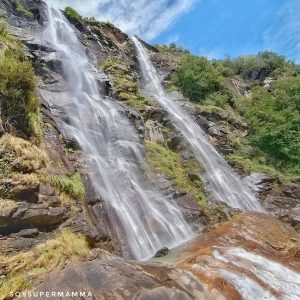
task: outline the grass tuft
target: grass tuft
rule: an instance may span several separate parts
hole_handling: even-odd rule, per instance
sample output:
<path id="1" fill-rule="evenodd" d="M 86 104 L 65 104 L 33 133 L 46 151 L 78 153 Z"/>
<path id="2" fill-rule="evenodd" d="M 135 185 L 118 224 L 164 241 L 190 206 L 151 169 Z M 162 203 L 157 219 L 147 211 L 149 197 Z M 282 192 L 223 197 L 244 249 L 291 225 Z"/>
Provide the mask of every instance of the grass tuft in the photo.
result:
<path id="1" fill-rule="evenodd" d="M 101 67 L 106 73 L 113 77 L 114 84 L 117 93 L 120 99 L 125 102 L 130 106 L 136 109 L 141 109 L 147 106 L 153 106 L 154 102 L 149 99 L 140 93 L 136 78 L 132 75 L 132 71 L 129 64 L 122 60 L 118 58 L 109 57 L 106 61 Z"/>
<path id="2" fill-rule="evenodd" d="M 184 164 L 181 161 L 179 154 L 175 152 L 163 145 L 150 141 L 146 141 L 147 161 L 149 165 L 153 167 L 155 171 L 160 172 L 166 175 L 175 182 L 179 189 L 195 197 L 201 205 L 206 205 L 206 199 L 203 190 L 202 181 L 195 179 L 190 179 L 189 174 L 193 173 L 197 170 L 199 171 L 198 165 L 196 166 L 194 161 L 190 161 Z"/>
<path id="3" fill-rule="evenodd" d="M 46 166 L 48 159 L 46 154 L 43 150 L 32 143 L 21 138 L 16 137 L 9 134 L 4 134 L 0 139 L 0 146 L 3 150 L 6 158 L 6 163 L 2 159 L 2 168 L 9 167 L 12 171 L 16 171 L 24 173 L 34 172 L 38 172 L 42 170 Z M 1 158 L 0 160 L 0 170 L 1 168 Z"/>
<path id="4" fill-rule="evenodd" d="M 33 13 L 24 6 L 22 5 L 20 0 L 14 0 L 15 8 L 16 6 L 16 11 L 21 15 L 25 16 L 29 18 L 33 18 Z"/>
<path id="5" fill-rule="evenodd" d="M 82 181 L 81 176 L 79 173 L 74 173 L 74 174 L 70 176 L 60 175 L 52 176 L 54 175 L 48 176 L 46 176 L 45 181 L 55 188 L 61 193 L 64 193 L 74 199 L 76 199 L 83 200 L 85 196 L 85 190 L 84 185 Z"/>
<path id="6" fill-rule="evenodd" d="M 31 288 L 31 281 L 49 272 L 63 268 L 66 264 L 73 263 L 84 259 L 88 256 L 89 250 L 88 244 L 85 238 L 81 235 L 77 235 L 68 230 L 63 230 L 57 237 L 43 244 L 38 245 L 29 252 L 21 253 L 11 257 L 0 256 L 0 266 L 4 266 L 7 272 L 7 276 L 0 281 L 0 300 L 9 298 L 10 292 L 20 292 Z"/>

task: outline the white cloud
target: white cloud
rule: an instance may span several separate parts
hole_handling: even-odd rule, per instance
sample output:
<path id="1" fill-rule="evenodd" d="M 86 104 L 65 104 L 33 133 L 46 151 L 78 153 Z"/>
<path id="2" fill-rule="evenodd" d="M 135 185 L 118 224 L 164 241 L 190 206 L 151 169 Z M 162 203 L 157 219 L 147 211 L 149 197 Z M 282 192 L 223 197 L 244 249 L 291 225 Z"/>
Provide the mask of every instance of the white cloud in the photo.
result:
<path id="1" fill-rule="evenodd" d="M 294 60 L 299 63 L 300 61 L 300 4 L 299 0 L 291 0 L 285 3 L 280 9 L 273 21 L 273 25 L 264 33 L 264 47 L 268 49 L 272 49 L 280 53 L 286 53 L 288 57 Z"/>
<path id="2" fill-rule="evenodd" d="M 129 34 L 137 34 L 145 39 L 150 40 L 154 38 L 162 32 L 176 20 L 182 14 L 190 10 L 194 3 L 200 0 L 90 0 L 86 1 L 78 0 L 45 0 L 60 8 L 71 6 L 84 16 L 93 16 L 100 20 L 109 21 Z"/>

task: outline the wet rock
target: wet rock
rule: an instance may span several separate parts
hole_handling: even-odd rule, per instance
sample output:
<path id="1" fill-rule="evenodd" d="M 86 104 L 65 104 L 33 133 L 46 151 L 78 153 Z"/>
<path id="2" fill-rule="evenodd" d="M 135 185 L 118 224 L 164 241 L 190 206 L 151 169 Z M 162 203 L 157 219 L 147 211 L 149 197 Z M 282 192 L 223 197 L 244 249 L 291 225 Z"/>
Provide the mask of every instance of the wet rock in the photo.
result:
<path id="1" fill-rule="evenodd" d="M 61 138 L 60 133 L 52 124 L 50 125 L 48 119 L 45 119 L 45 114 L 43 113 L 45 121 L 48 125 L 44 127 L 44 137 L 45 147 L 48 155 L 50 159 L 49 162 L 49 171 L 54 174 L 62 174 L 60 175 L 67 174 L 73 173 L 76 169 L 74 167 L 75 163 L 71 163 L 68 156 L 66 154 L 64 143 Z M 48 111 L 47 109 L 48 113 L 51 113 Z"/>
<path id="2" fill-rule="evenodd" d="M 162 257 L 167 255 L 171 252 L 170 249 L 166 248 L 168 247 L 164 247 L 162 248 L 155 253 L 154 257 L 157 258 Z"/>
<path id="3" fill-rule="evenodd" d="M 149 107 L 145 113 L 145 117 L 146 119 L 150 119 L 154 121 L 156 121 L 160 123 L 164 123 L 165 117 L 165 111 L 164 113 L 163 109 L 155 107 L 151 107 L 150 109 Z"/>
<path id="4" fill-rule="evenodd" d="M 169 146 L 171 150 L 176 150 L 178 149 L 182 142 L 182 138 L 174 133 L 170 138 L 169 136 L 168 142 L 168 146 Z"/>
<path id="5" fill-rule="evenodd" d="M 182 268 L 193 273 L 200 281 L 205 282 L 212 288 L 218 289 L 227 299 L 245 299 L 253 296 L 252 286 L 249 286 L 249 280 L 253 281 L 253 286 L 277 295 L 280 290 L 279 285 L 270 280 L 270 274 L 272 274 L 272 278 L 278 278 L 281 283 L 285 280 L 283 275 L 290 271 L 299 276 L 300 271 L 299 256 L 300 251 L 299 244 L 299 237 L 293 228 L 275 218 L 265 214 L 251 213 L 244 213 L 225 223 L 216 226 L 211 230 L 203 234 L 197 239 L 186 245 L 183 249 L 179 248 L 172 251 L 172 257 L 169 257 L 169 262 L 174 264 L 177 263 Z M 258 280 L 255 271 L 260 269 L 260 275 L 265 273 L 269 275 L 263 276 Z M 246 289 L 250 288 L 250 291 L 243 290 L 243 282 Z M 284 292 L 290 294 L 290 290 L 288 287 Z M 288 280 L 285 284 L 289 285 Z"/>
<path id="6" fill-rule="evenodd" d="M 295 208 L 294 208 L 289 211 L 288 217 L 291 223 L 291 225 L 295 227 L 297 231 L 299 228 L 300 230 L 300 206 L 299 206 Z"/>
<path id="7" fill-rule="evenodd" d="M 160 299 L 167 300 L 190 300 L 194 299 L 217 300 L 222 300 L 226 299 L 215 289 L 209 290 L 206 285 L 199 282 L 187 272 L 182 270 L 162 265 L 158 263 L 154 264 L 149 262 L 141 263 L 127 262 L 117 257 L 107 253 L 103 252 L 98 255 L 98 259 L 88 262 L 82 263 L 76 266 L 70 267 L 65 270 L 48 274 L 43 282 L 35 286 L 35 291 L 84 291 L 91 292 L 93 299 L 105 299 L 120 300 L 124 299 L 156 300 Z M 73 299 L 80 299 L 79 295 Z M 59 297 L 55 297 L 52 299 L 59 299 Z"/>
<path id="8" fill-rule="evenodd" d="M 252 172 L 251 174 L 243 178 L 243 182 L 247 185 L 259 196 L 271 190 L 274 182 L 274 179 L 267 175 L 267 174 L 255 172 Z"/>

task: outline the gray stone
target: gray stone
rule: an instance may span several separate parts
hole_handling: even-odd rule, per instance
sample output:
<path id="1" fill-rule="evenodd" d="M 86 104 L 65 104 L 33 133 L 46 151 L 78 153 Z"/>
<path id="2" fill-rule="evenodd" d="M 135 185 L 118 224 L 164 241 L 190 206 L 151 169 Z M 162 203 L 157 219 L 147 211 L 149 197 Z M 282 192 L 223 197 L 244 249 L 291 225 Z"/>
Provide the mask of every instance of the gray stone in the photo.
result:
<path id="1" fill-rule="evenodd" d="M 162 248 L 155 253 L 154 257 L 158 258 L 161 257 L 168 255 L 171 251 L 166 247 L 164 247 Z"/>

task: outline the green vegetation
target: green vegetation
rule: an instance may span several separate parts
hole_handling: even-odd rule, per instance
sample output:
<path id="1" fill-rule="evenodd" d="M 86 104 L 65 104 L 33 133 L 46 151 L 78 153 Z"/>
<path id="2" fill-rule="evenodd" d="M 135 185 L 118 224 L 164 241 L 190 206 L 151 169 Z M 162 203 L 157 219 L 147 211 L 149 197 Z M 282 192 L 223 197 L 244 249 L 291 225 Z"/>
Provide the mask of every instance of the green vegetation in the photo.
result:
<path id="1" fill-rule="evenodd" d="M 44 151 L 41 147 L 38 147 L 29 141 L 7 134 L 6 134 L 1 137 L 0 142 L 0 146 L 3 151 L 0 160 L 0 167 L 2 164 L 2 170 L 9 170 L 13 172 L 29 173 L 34 172 L 38 173 L 42 171 L 46 166 L 48 158 Z M 2 174 L 6 174 L 7 172 L 2 173 Z M 1 171 L 0 172 L 1 177 Z"/>
<path id="2" fill-rule="evenodd" d="M 144 96 L 139 92 L 139 88 L 136 80 L 132 74 L 132 71 L 129 64 L 119 58 L 109 57 L 101 67 L 105 72 L 113 77 L 115 88 L 117 93 L 121 100 L 126 102 L 130 106 L 137 109 L 141 109 L 148 105 L 152 105 L 152 102 Z"/>
<path id="3" fill-rule="evenodd" d="M 78 12 L 71 7 L 66 7 L 64 11 L 66 15 L 72 19 L 72 20 L 76 22 L 80 22 L 82 19 L 82 18 Z"/>
<path id="4" fill-rule="evenodd" d="M 3 279 L 0 279 L 0 300 L 8 299 L 11 292 L 19 292 L 30 289 L 32 286 L 32 281 L 52 271 L 62 269 L 67 264 L 77 262 L 86 259 L 89 251 L 88 243 L 82 235 L 76 235 L 70 231 L 64 230 L 55 238 L 37 246 L 28 252 L 18 254 L 10 257 L 0 256 L 0 265 L 4 267 L 7 272 L 7 276 Z"/>
<path id="5" fill-rule="evenodd" d="M 189 98 L 192 102 L 204 102 L 208 96 L 222 98 L 222 101 L 227 101 L 229 96 L 222 82 L 222 78 L 221 73 L 219 73 L 207 59 L 203 57 L 198 57 L 191 55 L 186 55 L 183 59 L 181 65 L 177 69 L 175 73 L 173 78 L 173 82 L 176 86 L 180 88 L 184 96 Z"/>
<path id="6" fill-rule="evenodd" d="M 264 87 L 254 87 L 251 99 L 244 97 L 237 100 L 236 104 L 238 109 L 250 125 L 250 133 L 248 137 L 249 144 L 262 152 L 267 158 L 267 162 L 275 166 L 280 170 L 288 169 L 295 174 L 300 172 L 300 115 L 297 109 L 297 100 L 295 101 L 294 97 L 289 95 L 289 87 L 287 90 L 276 87 L 272 92 L 268 92 Z"/>
<path id="7" fill-rule="evenodd" d="M 76 199 L 83 200 L 85 195 L 85 190 L 84 185 L 82 181 L 81 176 L 79 173 L 74 173 L 73 175 L 67 176 L 65 175 L 47 176 L 45 181 L 55 188 L 61 193 L 65 193 L 67 195 L 76 200 Z"/>
<path id="8" fill-rule="evenodd" d="M 22 6 L 21 0 L 13 0 L 17 12 L 22 15 L 30 18 L 33 18 L 33 13 L 27 9 L 23 4 Z"/>
<path id="9" fill-rule="evenodd" d="M 163 45 L 157 44 L 153 46 L 159 50 L 159 51 L 163 52 L 180 53 L 190 54 L 189 50 L 185 49 L 181 46 L 173 42 L 168 45 L 162 44 Z"/>
<path id="10" fill-rule="evenodd" d="M 259 53 L 256 55 L 241 56 L 234 59 L 227 58 L 223 60 L 219 60 L 213 61 L 213 65 L 218 68 L 225 77 L 229 77 L 235 75 L 239 75 L 246 79 L 263 79 L 268 76 L 273 76 L 279 70 L 290 69 L 295 69 L 295 65 L 290 62 L 287 62 L 284 57 L 277 54 L 273 52 L 265 51 Z"/>
<path id="11" fill-rule="evenodd" d="M 2 151 L 0 158 L 0 179 L 10 178 L 16 181 L 21 181 L 27 185 L 33 185 L 41 183 L 49 185 L 53 187 L 63 204 L 72 208 L 76 209 L 75 205 L 78 200 L 83 200 L 85 195 L 85 188 L 79 173 L 74 173 L 70 175 L 53 175 L 48 173 L 47 168 L 49 161 L 49 159 L 41 144 L 39 147 L 31 142 L 5 133 L 0 140 L 0 147 Z M 0 180 L 0 193 L 3 189 Z M 5 191 L 4 196 L 9 197 Z"/>
<path id="12" fill-rule="evenodd" d="M 33 137 L 36 142 L 40 142 L 42 138 L 43 134 L 39 102 L 36 93 L 36 79 L 33 68 L 30 61 L 25 57 L 23 49 L 20 42 L 7 33 L 5 23 L 0 23 L 0 42 L 4 44 L 4 46 L 0 51 L 0 87 L 1 109 L 1 118 L 6 127 L 15 128 L 16 130 L 24 132 Z"/>
<path id="13" fill-rule="evenodd" d="M 300 75 L 298 66 L 275 53 L 266 51 L 258 53 L 258 55 L 244 56 L 233 59 L 227 58 L 223 60 L 208 61 L 206 58 L 186 55 L 174 74 L 170 86 L 174 85 L 181 90 L 184 95 L 197 104 L 199 108 L 208 113 L 217 113 L 222 115 L 231 114 L 230 119 L 241 116 L 250 127 L 248 136 L 237 141 L 232 141 L 235 145 L 236 151 L 228 157 L 233 162 L 241 166 L 246 171 L 263 171 L 273 175 L 281 174 L 290 178 L 300 173 Z M 252 89 L 252 95 L 238 97 L 231 92 L 228 85 L 228 78 L 242 81 Z M 264 87 L 262 82 L 268 76 L 272 78 L 271 84 Z M 229 119 L 228 115 L 225 119 Z"/>
<path id="14" fill-rule="evenodd" d="M 203 189 L 202 183 L 197 176 L 192 176 L 199 171 L 199 165 L 194 161 L 189 161 L 183 164 L 178 153 L 174 152 L 166 146 L 150 141 L 146 141 L 147 161 L 149 165 L 153 167 L 155 171 L 167 175 L 170 179 L 174 181 L 180 190 L 189 194 L 193 196 L 198 200 L 201 205 L 206 205 L 206 199 L 204 194 Z"/>

